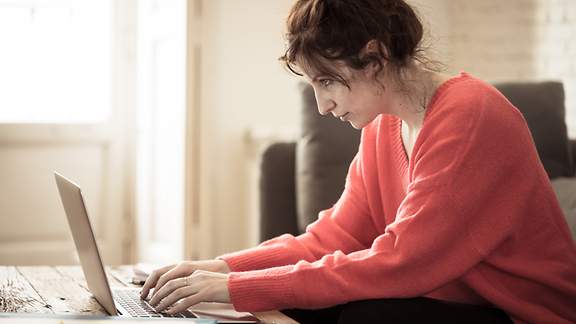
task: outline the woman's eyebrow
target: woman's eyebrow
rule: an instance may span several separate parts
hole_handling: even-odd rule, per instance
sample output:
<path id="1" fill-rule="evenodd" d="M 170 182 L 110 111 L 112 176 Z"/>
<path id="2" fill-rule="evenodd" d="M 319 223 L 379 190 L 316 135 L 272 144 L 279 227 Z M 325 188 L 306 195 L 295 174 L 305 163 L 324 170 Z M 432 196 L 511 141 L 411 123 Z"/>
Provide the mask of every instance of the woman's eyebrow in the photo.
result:
<path id="1" fill-rule="evenodd" d="M 324 74 L 319 74 L 315 75 L 312 79 L 311 78 L 312 82 L 316 82 L 317 81 L 321 78 L 326 77 L 326 75 Z"/>
<path id="2" fill-rule="evenodd" d="M 309 76 L 305 74 L 302 76 L 311 83 L 315 83 L 318 79 L 322 77 L 322 75 L 318 74 L 319 75 Z"/>

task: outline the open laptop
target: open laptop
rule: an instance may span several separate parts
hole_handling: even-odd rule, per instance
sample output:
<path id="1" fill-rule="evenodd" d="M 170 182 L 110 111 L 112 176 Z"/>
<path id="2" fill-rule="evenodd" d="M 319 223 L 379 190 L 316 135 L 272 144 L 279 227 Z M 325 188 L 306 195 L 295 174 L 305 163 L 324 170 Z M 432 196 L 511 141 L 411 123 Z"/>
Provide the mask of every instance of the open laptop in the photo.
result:
<path id="1" fill-rule="evenodd" d="M 208 319 L 216 320 L 220 323 L 258 323 L 259 321 L 256 317 L 249 315 L 239 317 L 229 314 L 234 313 L 233 308 L 228 304 L 204 303 L 207 307 L 193 308 L 184 312 L 172 315 L 155 312 L 148 302 L 140 298 L 140 288 L 116 288 L 111 291 L 90 222 L 82 192 L 79 186 L 58 173 L 54 172 L 55 179 L 73 237 L 83 271 L 90 291 L 98 301 L 110 315 L 129 317 L 147 317 L 159 318 L 166 317 L 187 319 L 191 318 Z"/>

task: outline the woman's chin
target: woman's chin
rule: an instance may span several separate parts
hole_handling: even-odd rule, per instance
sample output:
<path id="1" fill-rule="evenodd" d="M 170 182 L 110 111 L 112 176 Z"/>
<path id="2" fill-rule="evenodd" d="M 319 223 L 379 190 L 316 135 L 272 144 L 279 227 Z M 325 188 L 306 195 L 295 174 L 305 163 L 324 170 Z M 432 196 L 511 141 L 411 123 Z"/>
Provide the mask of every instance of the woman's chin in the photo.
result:
<path id="1" fill-rule="evenodd" d="M 360 130 L 364 128 L 365 127 L 370 124 L 371 120 L 364 120 L 360 121 L 354 120 L 349 120 L 349 122 L 354 129 Z"/>
<path id="2" fill-rule="evenodd" d="M 362 126 L 358 125 L 353 122 L 350 122 L 350 125 L 357 130 L 360 130 L 366 125 Z"/>

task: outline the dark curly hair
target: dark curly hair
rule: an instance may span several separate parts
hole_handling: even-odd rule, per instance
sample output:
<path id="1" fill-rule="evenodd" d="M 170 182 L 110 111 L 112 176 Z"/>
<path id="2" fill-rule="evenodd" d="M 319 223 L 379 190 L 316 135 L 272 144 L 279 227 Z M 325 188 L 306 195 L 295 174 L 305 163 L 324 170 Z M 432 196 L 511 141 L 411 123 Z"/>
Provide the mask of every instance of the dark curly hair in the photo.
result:
<path id="1" fill-rule="evenodd" d="M 302 76 L 303 72 L 320 74 L 331 77 L 349 87 L 348 81 L 338 73 L 331 62 L 335 60 L 343 61 L 349 67 L 360 70 L 372 63 L 376 64 L 378 73 L 383 69 L 383 60 L 397 77 L 401 76 L 402 69 L 406 67 L 414 60 L 424 63 L 431 62 L 424 56 L 422 46 L 423 26 L 414 9 L 403 0 L 297 0 L 293 6 L 287 20 L 287 49 L 280 59 L 292 73 Z M 377 41 L 376 50 L 363 54 L 362 50 L 369 41 Z"/>

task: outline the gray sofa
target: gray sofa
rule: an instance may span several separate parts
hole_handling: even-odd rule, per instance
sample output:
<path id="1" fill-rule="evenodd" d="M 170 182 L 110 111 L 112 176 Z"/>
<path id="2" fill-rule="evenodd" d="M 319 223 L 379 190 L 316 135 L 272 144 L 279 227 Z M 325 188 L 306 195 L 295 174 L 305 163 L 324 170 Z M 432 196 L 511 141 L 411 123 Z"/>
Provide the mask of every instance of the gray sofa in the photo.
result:
<path id="1" fill-rule="evenodd" d="M 313 91 L 309 85 L 301 84 L 300 91 L 302 98 L 302 118 L 301 133 L 296 142 L 274 143 L 264 150 L 261 162 L 260 189 L 260 237 L 262 241 L 284 233 L 299 234 L 303 232 L 306 226 L 317 218 L 318 212 L 332 206 L 337 200 L 343 190 L 346 173 L 349 165 L 358 148 L 360 133 L 348 124 L 327 116 L 322 116 L 318 113 Z M 524 115 L 532 134 L 542 162 L 551 180 L 574 236 L 576 238 L 576 141 L 568 138 L 565 120 L 564 92 L 562 84 L 557 82 L 541 82 L 539 83 L 500 83 L 495 85 Z"/>

